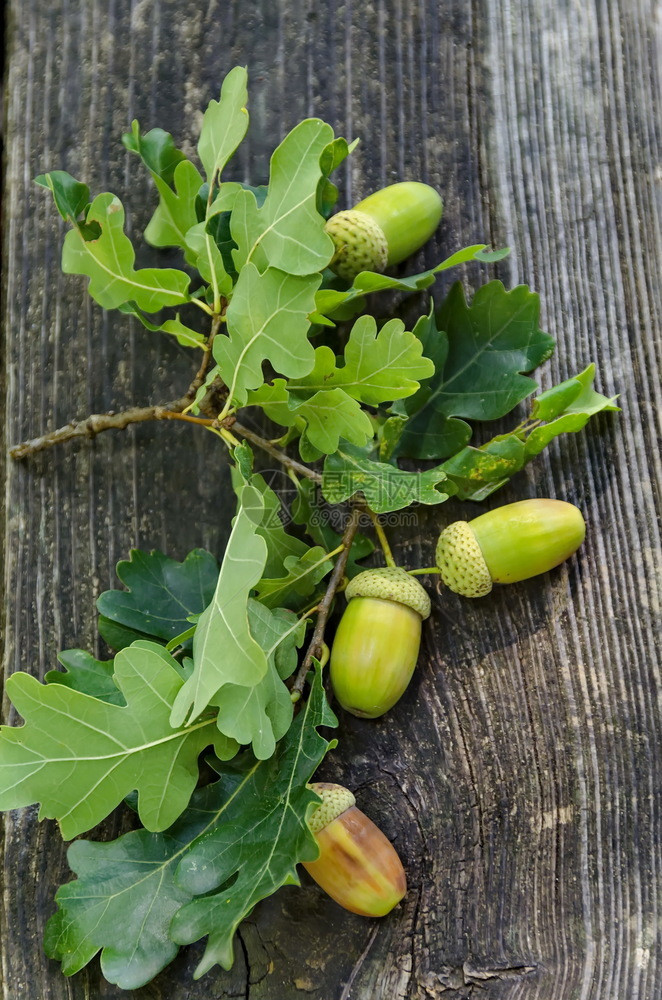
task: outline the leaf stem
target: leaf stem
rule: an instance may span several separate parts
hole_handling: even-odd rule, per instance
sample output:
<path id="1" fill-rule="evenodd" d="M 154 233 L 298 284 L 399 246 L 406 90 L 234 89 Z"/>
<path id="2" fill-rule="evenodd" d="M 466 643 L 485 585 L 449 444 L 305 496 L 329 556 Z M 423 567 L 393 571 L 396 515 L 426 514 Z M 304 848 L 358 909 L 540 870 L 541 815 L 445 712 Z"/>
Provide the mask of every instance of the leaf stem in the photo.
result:
<path id="1" fill-rule="evenodd" d="M 323 650 L 324 640 L 324 632 L 334 597 L 343 578 L 349 554 L 359 524 L 359 510 L 353 506 L 349 520 L 342 537 L 341 550 L 333 570 L 325 593 L 317 608 L 317 618 L 312 638 L 303 661 L 297 673 L 292 689 L 292 695 L 299 695 L 292 700 L 297 701 L 301 696 L 307 675 L 312 665 L 313 659 L 320 656 Z"/>
<path id="2" fill-rule="evenodd" d="M 384 557 L 387 567 L 392 568 L 396 568 L 396 562 L 393 556 L 391 548 L 378 515 L 367 504 L 362 506 L 372 521 L 378 540 L 383 552 Z"/>
<path id="3" fill-rule="evenodd" d="M 440 574 L 441 570 L 437 567 L 426 567 L 406 571 L 409 575 L 416 576 L 421 575 L 436 574 Z"/>
<path id="4" fill-rule="evenodd" d="M 214 310 L 206 303 L 199 299 L 195 298 L 191 298 L 190 303 L 196 305 L 200 308 L 206 313 L 211 316 L 214 314 Z"/>

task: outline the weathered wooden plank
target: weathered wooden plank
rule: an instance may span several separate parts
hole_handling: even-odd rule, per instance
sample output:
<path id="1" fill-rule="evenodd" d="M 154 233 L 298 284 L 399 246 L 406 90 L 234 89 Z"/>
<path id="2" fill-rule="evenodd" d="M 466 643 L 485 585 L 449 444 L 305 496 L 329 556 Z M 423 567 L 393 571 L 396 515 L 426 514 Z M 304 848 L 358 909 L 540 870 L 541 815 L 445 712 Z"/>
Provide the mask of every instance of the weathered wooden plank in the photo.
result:
<path id="1" fill-rule="evenodd" d="M 134 115 L 146 126 L 164 124 L 183 140 L 229 66 L 246 61 L 251 73 L 251 134 L 236 175 L 261 181 L 274 143 L 300 116 L 315 112 L 363 143 L 343 177 L 348 201 L 383 183 L 409 176 L 437 184 L 447 201 L 441 237 L 420 259 L 487 236 L 516 250 L 500 269 L 505 282 L 531 281 L 542 293 L 545 325 L 560 342 L 545 378 L 565 376 L 596 359 L 605 392 L 622 392 L 624 413 L 554 447 L 498 498 L 551 494 L 578 502 L 586 512 L 590 532 L 580 558 L 555 573 L 473 604 L 439 593 L 416 683 L 387 719 L 371 724 L 343 717 L 341 745 L 325 772 L 358 789 L 361 805 L 394 838 L 406 862 L 412 889 L 400 910 L 378 925 L 341 913 L 307 881 L 303 891 L 290 887 L 257 908 L 242 930 L 235 970 L 190 983 L 196 950 L 191 948 L 137 997 L 244 997 L 287 1000 L 303 993 L 323 999 L 486 997 L 513 1000 L 654 1000 L 662 991 L 657 944 L 661 862 L 659 677 L 660 541 L 654 506 L 661 477 L 658 441 L 660 299 L 659 122 L 655 115 L 657 22 L 653 0 L 564 4 L 378 0 L 374 5 L 300 0 L 201 2 L 101 0 L 28 0 L 10 5 L 5 232 L 7 441 L 13 442 L 94 410 L 171 398 L 187 383 L 184 352 L 89 304 L 81 282 L 58 273 L 60 231 L 51 206 L 30 185 L 33 174 L 61 165 L 99 189 L 129 190 L 133 230 L 145 223 L 151 203 L 150 187 L 116 141 Z M 178 557 L 197 544 L 221 551 L 228 525 L 229 487 L 214 439 L 172 426 L 144 425 L 7 468 L 5 670 L 51 668 L 57 648 L 94 645 L 93 598 L 112 583 L 114 563 L 133 545 L 158 546 Z M 56 885 L 69 875 L 56 828 L 27 810 L 7 821 L 4 858 L 3 987 L 5 1000 L 119 997 L 94 965 L 68 982 L 41 954 L 40 939 Z M 439 522 L 470 509 L 458 505 L 430 513 L 399 533 L 399 555 L 428 560 Z"/>

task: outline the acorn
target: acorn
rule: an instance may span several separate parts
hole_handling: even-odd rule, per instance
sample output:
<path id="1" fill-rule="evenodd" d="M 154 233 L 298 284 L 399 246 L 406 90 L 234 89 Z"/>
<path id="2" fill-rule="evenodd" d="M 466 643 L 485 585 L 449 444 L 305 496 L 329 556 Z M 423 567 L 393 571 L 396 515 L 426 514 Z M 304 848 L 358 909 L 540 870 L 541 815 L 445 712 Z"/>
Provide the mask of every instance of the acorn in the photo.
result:
<path id="1" fill-rule="evenodd" d="M 374 718 L 381 716 L 399 700 L 408 685 L 416 665 L 420 645 L 422 621 L 430 615 L 430 600 L 424 588 L 401 567 L 365 570 L 351 580 L 345 591 L 348 603 L 338 627 L 332 647 L 330 662 L 330 677 L 336 697 L 344 709 L 359 717 Z"/>
<path id="2" fill-rule="evenodd" d="M 581 511 L 572 503 L 551 499 L 531 499 L 508 504 L 481 515 L 469 522 L 459 521 L 450 524 L 439 536 L 436 551 L 436 562 L 444 582 L 453 591 L 467 597 L 483 597 L 491 591 L 493 583 L 515 583 L 546 572 L 569 558 L 579 547 L 585 538 L 585 523 Z"/>
<path id="3" fill-rule="evenodd" d="M 370 195 L 350 210 L 340 212 L 330 218 L 324 227 L 335 243 L 336 255 L 330 266 L 341 277 L 351 283 L 361 271 L 368 270 L 382 273 L 388 267 L 403 261 L 427 242 L 439 224 L 443 209 L 442 199 L 434 188 L 419 182 L 408 181 L 390 185 Z"/>
<path id="4" fill-rule="evenodd" d="M 356 807 L 353 793 L 340 785 L 316 781 L 310 786 L 323 800 L 310 817 L 308 824 L 320 849 L 320 857 L 315 861 L 303 863 L 306 870 L 329 896 L 346 909 L 363 916 L 376 917 L 386 915 L 404 897 L 407 887 L 405 872 L 395 849 L 378 827 Z"/>

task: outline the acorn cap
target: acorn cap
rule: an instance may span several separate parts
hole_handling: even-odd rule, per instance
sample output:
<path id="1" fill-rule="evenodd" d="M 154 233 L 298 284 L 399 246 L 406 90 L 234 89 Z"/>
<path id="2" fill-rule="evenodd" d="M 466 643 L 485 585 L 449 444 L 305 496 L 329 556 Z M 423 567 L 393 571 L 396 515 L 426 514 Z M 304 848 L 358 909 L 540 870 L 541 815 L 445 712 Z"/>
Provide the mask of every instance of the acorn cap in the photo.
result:
<path id="1" fill-rule="evenodd" d="M 429 596 L 423 587 L 401 567 L 387 567 L 367 570 L 359 574 L 351 580 L 344 593 L 348 601 L 357 597 L 387 600 L 402 604 L 417 612 L 422 619 L 427 619 L 431 611 L 431 604 Z"/>
<path id="2" fill-rule="evenodd" d="M 322 799 L 322 803 L 317 806 L 308 821 L 308 825 L 313 835 L 320 831 L 349 808 L 355 805 L 355 795 L 343 786 L 337 784 L 324 782 L 314 782 L 309 785 Z"/>
<path id="3" fill-rule="evenodd" d="M 326 222 L 325 230 L 332 239 L 336 248 L 336 255 L 330 266 L 334 272 L 347 281 L 352 282 L 358 273 L 367 270 L 381 273 L 385 270 L 388 258 L 388 246 L 385 234 L 379 224 L 368 214 L 354 210 L 348 210 L 337 213 Z"/>
<path id="4" fill-rule="evenodd" d="M 477 598 L 489 594 L 492 589 L 492 577 L 475 535 L 469 523 L 465 521 L 458 521 L 449 525 L 440 535 L 436 549 L 436 562 L 444 582 L 452 591 L 467 597 Z"/>

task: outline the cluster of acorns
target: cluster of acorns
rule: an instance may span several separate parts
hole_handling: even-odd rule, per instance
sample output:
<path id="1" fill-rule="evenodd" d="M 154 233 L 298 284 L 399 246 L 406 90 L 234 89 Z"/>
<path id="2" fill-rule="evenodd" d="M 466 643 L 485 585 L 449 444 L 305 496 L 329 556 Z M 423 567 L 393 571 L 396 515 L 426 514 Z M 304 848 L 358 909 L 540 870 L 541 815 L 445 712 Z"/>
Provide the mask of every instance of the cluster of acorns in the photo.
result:
<path id="1" fill-rule="evenodd" d="M 330 678 L 337 701 L 349 713 L 370 720 L 381 716 L 396 704 L 411 680 L 419 652 L 422 622 L 430 615 L 430 599 L 424 587 L 402 567 L 370 569 L 354 577 L 344 591 L 348 604 L 337 629 L 330 657 Z M 577 506 L 553 499 L 530 499 L 502 506 L 468 521 L 456 521 L 441 531 L 436 548 L 436 564 L 443 581 L 453 592 L 472 599 L 488 595 L 494 584 L 516 583 L 549 571 L 571 556 L 585 539 L 585 522 Z M 375 824 L 356 807 L 353 793 L 341 785 L 319 782 L 310 785 L 322 799 L 308 822 L 320 849 L 319 858 L 303 867 L 336 902 L 352 912 L 371 917 L 384 916 L 405 896 L 407 885 L 403 867 L 395 849 Z M 338 274 L 350 282 L 361 269 L 380 271 L 405 259 L 432 235 L 441 218 L 441 200 L 433 188 L 409 181 L 377 192 L 351 210 L 336 214 L 326 225 L 338 251 L 332 265 Z"/>

